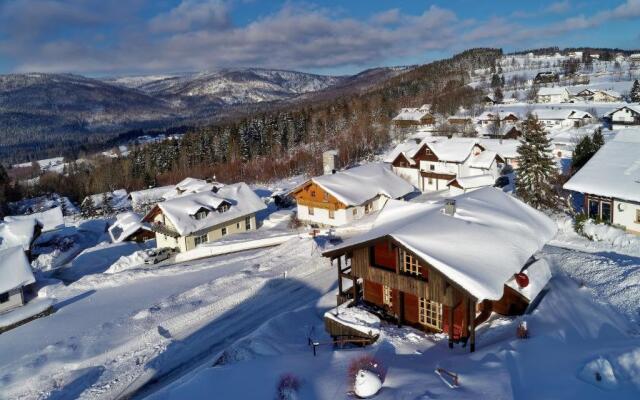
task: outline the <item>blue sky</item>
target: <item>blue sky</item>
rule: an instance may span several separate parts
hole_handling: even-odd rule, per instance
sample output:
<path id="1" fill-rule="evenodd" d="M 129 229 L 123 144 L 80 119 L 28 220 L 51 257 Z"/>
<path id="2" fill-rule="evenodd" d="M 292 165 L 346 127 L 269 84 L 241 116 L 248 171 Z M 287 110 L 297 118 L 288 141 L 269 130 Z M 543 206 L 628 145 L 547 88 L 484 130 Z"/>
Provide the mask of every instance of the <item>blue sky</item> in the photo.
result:
<path id="1" fill-rule="evenodd" d="M 447 56 L 468 48 L 481 46 L 500 47 L 507 51 L 547 46 L 579 46 L 640 48 L 640 0 L 473 1 L 469 0 L 428 1 L 408 0 L 401 1 L 363 0 L 339 1 L 190 0 L 0 0 L 0 73 L 23 72 L 71 72 L 95 76 L 181 72 L 231 67 L 257 67 L 289 69 L 328 74 L 354 73 L 371 67 L 422 63 Z"/>

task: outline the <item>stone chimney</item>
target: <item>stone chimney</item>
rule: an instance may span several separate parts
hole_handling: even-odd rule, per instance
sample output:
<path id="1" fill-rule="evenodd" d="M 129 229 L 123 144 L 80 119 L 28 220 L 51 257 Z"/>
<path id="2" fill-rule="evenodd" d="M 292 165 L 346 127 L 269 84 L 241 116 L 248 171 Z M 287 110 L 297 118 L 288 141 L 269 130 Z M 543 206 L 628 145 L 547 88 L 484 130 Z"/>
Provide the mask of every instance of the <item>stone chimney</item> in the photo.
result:
<path id="1" fill-rule="evenodd" d="M 335 173 L 338 167 L 338 152 L 335 150 L 328 150 L 323 153 L 323 174 L 327 175 Z"/>
<path id="2" fill-rule="evenodd" d="M 444 214 L 451 216 L 454 216 L 456 211 L 456 200 L 454 199 L 446 199 L 445 202 L 444 210 Z"/>

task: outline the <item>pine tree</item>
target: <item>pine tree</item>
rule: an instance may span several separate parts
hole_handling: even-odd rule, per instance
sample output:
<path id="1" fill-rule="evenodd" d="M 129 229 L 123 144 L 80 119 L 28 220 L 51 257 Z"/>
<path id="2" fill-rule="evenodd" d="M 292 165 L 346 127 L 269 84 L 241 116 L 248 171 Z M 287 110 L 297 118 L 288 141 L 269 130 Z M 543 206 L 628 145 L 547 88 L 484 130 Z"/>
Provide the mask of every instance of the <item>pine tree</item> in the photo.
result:
<path id="1" fill-rule="evenodd" d="M 637 78 L 634 82 L 634 83 L 630 92 L 630 97 L 631 101 L 636 103 L 640 103 L 640 84 Z"/>
<path id="2" fill-rule="evenodd" d="M 492 76 L 491 83 L 491 87 L 494 88 L 501 86 L 502 82 L 499 75 L 495 74 Z"/>
<path id="3" fill-rule="evenodd" d="M 604 145 L 604 138 L 602 134 L 602 130 L 603 129 L 599 128 L 594 131 L 592 139 L 594 154 Z"/>
<path id="4" fill-rule="evenodd" d="M 523 124 L 523 136 L 520 145 L 517 150 L 519 167 L 516 185 L 516 194 L 526 203 L 537 209 L 555 209 L 559 204 L 554 186 L 557 173 L 556 167 L 551 152 L 551 143 L 541 123 L 530 114 Z"/>
<path id="5" fill-rule="evenodd" d="M 592 140 L 590 136 L 586 135 L 580 140 L 574 149 L 572 159 L 572 163 L 571 167 L 574 174 L 585 165 L 587 161 L 591 158 L 594 152 L 594 145 Z"/>
<path id="6" fill-rule="evenodd" d="M 504 97 L 502 89 L 500 87 L 496 87 L 493 94 L 494 96 L 494 101 L 497 103 L 502 103 L 504 99 Z"/>

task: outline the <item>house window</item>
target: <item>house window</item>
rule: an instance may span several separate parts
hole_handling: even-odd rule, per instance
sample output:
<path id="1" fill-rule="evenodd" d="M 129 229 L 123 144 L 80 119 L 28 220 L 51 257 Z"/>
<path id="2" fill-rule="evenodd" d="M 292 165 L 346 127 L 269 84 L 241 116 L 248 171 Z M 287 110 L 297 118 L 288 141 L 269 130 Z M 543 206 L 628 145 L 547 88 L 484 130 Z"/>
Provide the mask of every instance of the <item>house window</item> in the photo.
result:
<path id="1" fill-rule="evenodd" d="M 220 213 L 226 212 L 229 208 L 229 205 L 225 203 L 221 205 L 220 205 L 219 209 L 218 209 Z"/>
<path id="2" fill-rule="evenodd" d="M 421 275 L 421 270 L 417 258 L 411 254 L 403 250 L 403 272 L 414 275 Z"/>
<path id="3" fill-rule="evenodd" d="M 391 307 L 393 306 L 392 299 L 392 290 L 389 286 L 383 285 L 383 304 L 386 306 Z"/>
<path id="4" fill-rule="evenodd" d="M 5 292 L 0 294 L 0 303 L 4 303 L 9 301 L 9 292 Z"/>
<path id="5" fill-rule="evenodd" d="M 315 198 L 316 196 L 316 191 L 311 191 L 311 196 Z"/>
<path id="6" fill-rule="evenodd" d="M 203 234 L 205 235 L 198 236 L 194 238 L 195 247 L 203 243 L 206 243 L 207 241 L 207 234 Z"/>
<path id="7" fill-rule="evenodd" d="M 201 210 L 195 214 L 195 218 L 196 220 L 200 220 L 206 218 L 208 211 L 206 210 Z"/>
<path id="8" fill-rule="evenodd" d="M 245 230 L 250 230 L 251 228 L 251 217 L 245 217 Z"/>
<path id="9" fill-rule="evenodd" d="M 639 209 L 637 210 L 636 211 L 636 217 L 635 221 L 636 223 L 640 223 L 640 209 Z"/>
<path id="10" fill-rule="evenodd" d="M 314 208 L 312 207 L 308 207 L 308 215 L 313 216 L 314 214 Z"/>
<path id="11" fill-rule="evenodd" d="M 225 227 L 224 226 L 221 230 L 221 236 L 226 236 L 227 234 L 227 228 Z"/>
<path id="12" fill-rule="evenodd" d="M 430 170 L 433 171 L 435 170 L 435 165 L 431 164 L 430 166 Z"/>
<path id="13" fill-rule="evenodd" d="M 237 222 L 236 225 L 236 229 L 239 230 L 240 228 L 240 222 Z"/>
<path id="14" fill-rule="evenodd" d="M 323 200 L 324 202 L 328 202 L 329 198 L 329 196 L 327 192 L 324 192 L 323 195 Z"/>
<path id="15" fill-rule="evenodd" d="M 599 218 L 599 201 L 589 200 L 589 218 L 595 219 Z"/>
<path id="16" fill-rule="evenodd" d="M 354 208 L 352 211 L 353 216 L 357 216 L 358 213 L 357 208 Z"/>
<path id="17" fill-rule="evenodd" d="M 419 300 L 419 322 L 424 325 L 438 330 L 442 330 L 442 305 L 443 304 L 421 298 Z"/>
<path id="18" fill-rule="evenodd" d="M 433 179 L 432 178 L 428 178 L 428 184 L 431 185 L 433 184 Z"/>
<path id="19" fill-rule="evenodd" d="M 612 222 L 611 219 L 611 203 L 603 202 L 601 204 L 601 219 L 605 222 Z"/>
<path id="20" fill-rule="evenodd" d="M 371 203 L 367 203 L 364 210 L 365 214 L 369 214 L 372 210 L 372 205 Z"/>
<path id="21" fill-rule="evenodd" d="M 328 211 L 329 215 L 329 219 L 335 219 L 335 214 L 334 210 L 330 210 Z"/>

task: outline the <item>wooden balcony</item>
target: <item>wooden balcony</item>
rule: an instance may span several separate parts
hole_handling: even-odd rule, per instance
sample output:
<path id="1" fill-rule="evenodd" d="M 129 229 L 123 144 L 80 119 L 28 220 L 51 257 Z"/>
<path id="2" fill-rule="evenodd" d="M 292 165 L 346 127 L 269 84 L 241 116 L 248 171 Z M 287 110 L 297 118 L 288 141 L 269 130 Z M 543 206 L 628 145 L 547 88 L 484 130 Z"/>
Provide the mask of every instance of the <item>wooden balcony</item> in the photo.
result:
<path id="1" fill-rule="evenodd" d="M 171 229 L 170 229 L 165 225 L 158 223 L 151 223 L 153 224 L 149 224 L 149 228 L 154 232 L 159 233 L 175 238 L 179 237 L 180 235 L 179 233 Z"/>
<path id="2" fill-rule="evenodd" d="M 297 204 L 315 208 L 332 210 L 334 211 L 342 207 L 340 207 L 333 203 L 329 202 L 322 202 L 303 199 L 298 199 L 296 200 Z"/>

